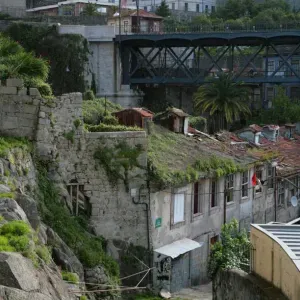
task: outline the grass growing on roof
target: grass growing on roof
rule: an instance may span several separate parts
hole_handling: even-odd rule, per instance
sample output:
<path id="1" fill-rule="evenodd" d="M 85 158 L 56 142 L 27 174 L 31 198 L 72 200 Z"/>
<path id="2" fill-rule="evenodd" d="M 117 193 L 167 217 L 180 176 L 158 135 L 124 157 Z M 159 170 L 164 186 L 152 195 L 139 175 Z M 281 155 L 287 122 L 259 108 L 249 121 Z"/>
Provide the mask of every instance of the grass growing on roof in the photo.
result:
<path id="1" fill-rule="evenodd" d="M 210 142 L 202 143 L 192 138 L 185 137 L 183 134 L 176 134 L 166 129 L 159 126 L 153 125 L 152 134 L 148 136 L 148 160 L 151 179 L 155 182 L 168 186 L 177 186 L 184 183 L 195 182 L 202 175 L 218 177 L 237 172 L 243 170 L 243 167 L 236 163 L 230 158 L 218 156 L 221 153 L 213 152 L 209 145 Z"/>

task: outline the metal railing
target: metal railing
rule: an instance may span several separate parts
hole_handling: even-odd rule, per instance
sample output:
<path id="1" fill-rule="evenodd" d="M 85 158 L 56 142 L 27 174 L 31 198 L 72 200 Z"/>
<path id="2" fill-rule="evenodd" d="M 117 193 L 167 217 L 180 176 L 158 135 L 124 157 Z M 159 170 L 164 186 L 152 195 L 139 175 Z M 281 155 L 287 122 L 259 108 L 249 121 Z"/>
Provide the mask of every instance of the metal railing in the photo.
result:
<path id="1" fill-rule="evenodd" d="M 193 33 L 220 33 L 243 32 L 285 32 L 299 30 L 300 32 L 300 22 L 290 22 L 292 23 L 276 24 L 256 24 L 246 23 L 240 26 L 235 24 L 229 24 L 225 23 L 217 25 L 191 25 L 193 24 L 185 25 L 170 25 L 160 24 L 151 26 L 146 25 L 136 26 L 128 26 L 130 25 L 121 26 L 121 34 L 154 34 Z M 119 28 L 118 26 L 115 31 L 118 32 Z"/>

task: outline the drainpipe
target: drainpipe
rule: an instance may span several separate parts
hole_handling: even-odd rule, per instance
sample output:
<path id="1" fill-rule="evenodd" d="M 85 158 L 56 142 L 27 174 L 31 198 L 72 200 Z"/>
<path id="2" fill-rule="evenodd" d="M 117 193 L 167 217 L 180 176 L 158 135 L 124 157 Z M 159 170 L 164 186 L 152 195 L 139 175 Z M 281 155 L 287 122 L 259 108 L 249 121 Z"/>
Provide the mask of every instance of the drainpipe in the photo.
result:
<path id="1" fill-rule="evenodd" d="M 150 187 L 148 179 L 147 181 L 147 185 L 149 196 L 149 203 L 143 202 L 142 203 L 140 197 L 141 191 L 144 187 L 144 185 L 141 185 L 140 189 L 139 187 L 139 192 L 138 201 L 135 200 L 135 197 L 132 197 L 132 200 L 135 205 L 143 205 L 145 206 L 146 216 L 147 231 L 147 235 L 148 253 L 149 253 L 148 260 L 148 265 L 150 269 L 152 266 L 151 251 L 150 234 L 149 217 L 149 213 L 150 195 Z M 151 275 L 152 272 L 150 270 L 148 280 L 149 284 L 151 281 L 152 276 Z"/>

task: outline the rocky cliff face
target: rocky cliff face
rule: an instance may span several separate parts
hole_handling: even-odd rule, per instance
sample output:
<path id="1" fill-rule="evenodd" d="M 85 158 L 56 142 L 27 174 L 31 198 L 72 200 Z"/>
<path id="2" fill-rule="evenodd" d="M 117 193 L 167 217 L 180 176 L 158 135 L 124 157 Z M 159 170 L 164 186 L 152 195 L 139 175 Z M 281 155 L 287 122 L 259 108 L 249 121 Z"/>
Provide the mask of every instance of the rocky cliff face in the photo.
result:
<path id="1" fill-rule="evenodd" d="M 50 300 L 95 299 L 95 295 L 97 299 L 113 299 L 112 294 L 85 294 L 86 286 L 80 282 L 88 281 L 95 284 L 108 285 L 113 281 L 103 265 L 85 267 L 74 252 L 50 226 L 43 223 L 40 211 L 46 208 L 41 208 L 44 204 L 40 202 L 40 186 L 36 164 L 33 160 L 31 144 L 23 140 L 8 138 L 0 138 L 0 300 Z M 61 208 L 68 211 L 64 196 L 58 193 L 61 197 Z M 64 188 L 61 183 L 60 191 Z M 87 232 L 87 236 L 92 235 Z"/>

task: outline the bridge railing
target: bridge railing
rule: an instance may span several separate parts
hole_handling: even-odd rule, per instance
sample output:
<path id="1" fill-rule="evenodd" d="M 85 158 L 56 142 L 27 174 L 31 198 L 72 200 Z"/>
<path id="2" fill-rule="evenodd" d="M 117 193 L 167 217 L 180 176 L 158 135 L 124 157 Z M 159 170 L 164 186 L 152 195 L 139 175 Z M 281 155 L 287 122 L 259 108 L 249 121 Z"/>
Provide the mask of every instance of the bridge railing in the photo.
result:
<path id="1" fill-rule="evenodd" d="M 289 22 L 291 23 L 275 24 L 269 24 L 265 23 L 257 24 L 246 23 L 241 25 L 225 24 L 227 23 L 216 25 L 167 25 L 161 24 L 152 26 L 148 25 L 138 26 L 131 26 L 127 25 L 115 28 L 116 33 L 121 32 L 121 35 L 136 34 L 147 34 L 186 33 L 199 33 L 238 32 L 254 32 L 258 31 L 261 32 L 278 31 L 276 32 L 287 31 L 300 30 L 300 22 Z"/>

